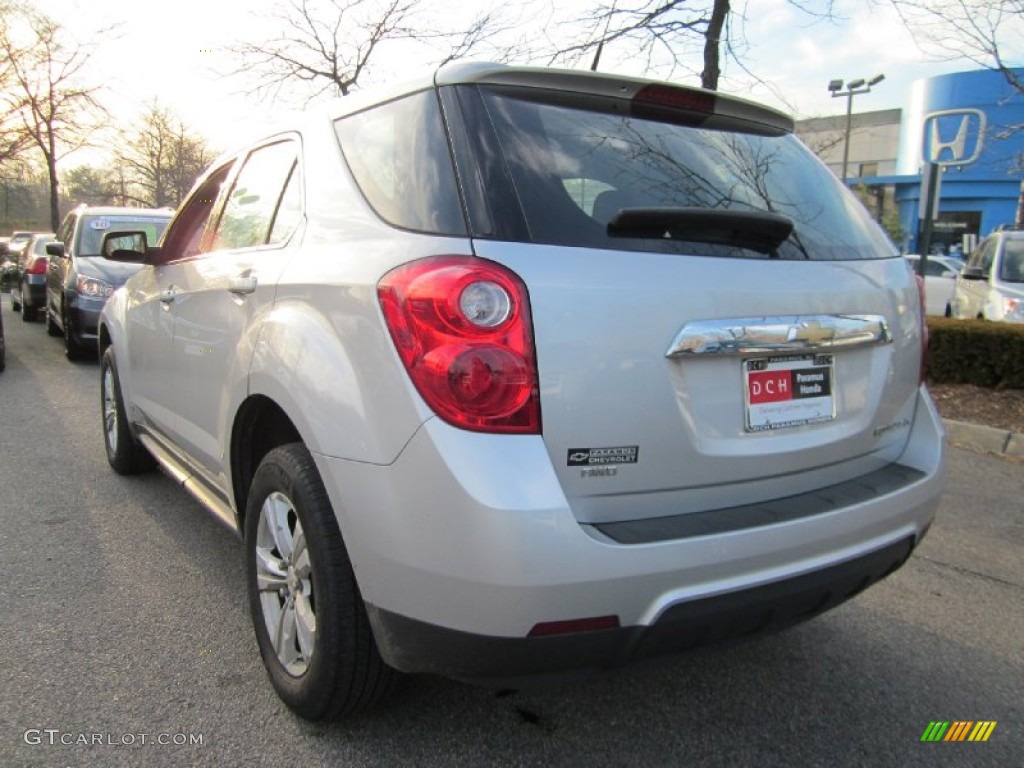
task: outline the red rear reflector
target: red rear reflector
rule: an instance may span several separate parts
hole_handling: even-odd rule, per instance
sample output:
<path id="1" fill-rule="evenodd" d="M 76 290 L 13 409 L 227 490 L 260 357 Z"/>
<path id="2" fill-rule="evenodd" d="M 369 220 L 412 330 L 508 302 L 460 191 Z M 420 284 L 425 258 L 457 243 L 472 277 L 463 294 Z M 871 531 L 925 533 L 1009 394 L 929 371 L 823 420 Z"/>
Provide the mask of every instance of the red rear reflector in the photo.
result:
<path id="1" fill-rule="evenodd" d="M 715 108 L 715 95 L 705 92 L 674 88 L 668 86 L 652 84 L 643 87 L 632 99 L 634 104 L 668 107 L 705 113 L 713 113 Z"/>
<path id="2" fill-rule="evenodd" d="M 620 627 L 620 622 L 617 614 L 597 617 L 538 623 L 527 633 L 530 637 L 555 635 L 607 629 L 616 629 Z"/>

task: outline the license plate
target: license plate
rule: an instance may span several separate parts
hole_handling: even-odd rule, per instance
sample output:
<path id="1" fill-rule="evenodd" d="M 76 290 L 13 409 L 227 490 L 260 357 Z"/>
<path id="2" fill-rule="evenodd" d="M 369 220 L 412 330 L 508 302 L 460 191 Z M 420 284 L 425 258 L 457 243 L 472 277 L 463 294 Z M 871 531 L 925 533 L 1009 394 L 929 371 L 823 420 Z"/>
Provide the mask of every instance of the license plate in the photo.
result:
<path id="1" fill-rule="evenodd" d="M 742 361 L 745 390 L 745 428 L 748 433 L 790 428 L 833 420 L 836 416 L 834 394 L 834 355 L 820 354 L 750 359 Z"/>

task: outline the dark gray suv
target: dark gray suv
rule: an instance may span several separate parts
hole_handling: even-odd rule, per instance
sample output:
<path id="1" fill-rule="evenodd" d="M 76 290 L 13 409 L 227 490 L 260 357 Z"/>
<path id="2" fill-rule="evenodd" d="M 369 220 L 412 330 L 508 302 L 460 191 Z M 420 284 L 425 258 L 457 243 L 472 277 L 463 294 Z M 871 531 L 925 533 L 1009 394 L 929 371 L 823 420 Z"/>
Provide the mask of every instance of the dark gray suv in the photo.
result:
<path id="1" fill-rule="evenodd" d="M 45 318 L 48 332 L 54 336 L 64 335 L 66 357 L 73 360 L 96 356 L 96 331 L 100 313 L 109 295 L 139 268 L 135 265 L 117 263 L 100 258 L 100 243 L 104 233 L 128 230 L 145 231 L 152 242 L 156 243 L 173 214 L 171 209 L 92 207 L 81 205 L 67 215 L 58 234 L 59 242 L 49 244 L 46 249 L 49 256 L 47 272 Z"/>

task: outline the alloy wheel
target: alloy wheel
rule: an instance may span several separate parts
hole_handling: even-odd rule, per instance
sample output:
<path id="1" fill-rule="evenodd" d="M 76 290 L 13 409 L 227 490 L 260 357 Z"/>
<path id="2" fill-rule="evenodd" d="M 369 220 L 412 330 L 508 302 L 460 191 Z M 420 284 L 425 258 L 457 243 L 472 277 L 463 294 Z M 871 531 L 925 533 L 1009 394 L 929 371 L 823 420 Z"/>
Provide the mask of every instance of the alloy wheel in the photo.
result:
<path id="1" fill-rule="evenodd" d="M 262 613 L 268 634 L 279 662 L 290 675 L 298 677 L 305 673 L 312 659 L 316 632 L 315 599 L 313 589 L 311 564 L 305 536 L 293 504 L 283 493 L 273 492 L 266 497 L 260 510 L 256 542 L 256 575 Z"/>
<path id="2" fill-rule="evenodd" d="M 109 451 L 115 455 L 118 447 L 118 420 L 117 405 L 114 382 L 114 374 L 110 365 L 104 366 L 102 378 L 102 399 L 105 436 Z"/>

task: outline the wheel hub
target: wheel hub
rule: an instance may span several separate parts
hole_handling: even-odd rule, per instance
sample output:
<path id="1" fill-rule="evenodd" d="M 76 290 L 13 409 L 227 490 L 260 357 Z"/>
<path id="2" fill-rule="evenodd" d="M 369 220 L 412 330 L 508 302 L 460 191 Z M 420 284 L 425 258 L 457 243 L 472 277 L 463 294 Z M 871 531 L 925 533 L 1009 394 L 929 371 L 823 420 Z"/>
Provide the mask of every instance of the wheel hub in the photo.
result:
<path id="1" fill-rule="evenodd" d="M 288 564 L 287 568 L 286 583 L 289 596 L 293 598 L 298 594 L 302 592 L 302 582 L 300 578 L 297 574 L 293 565 Z"/>

